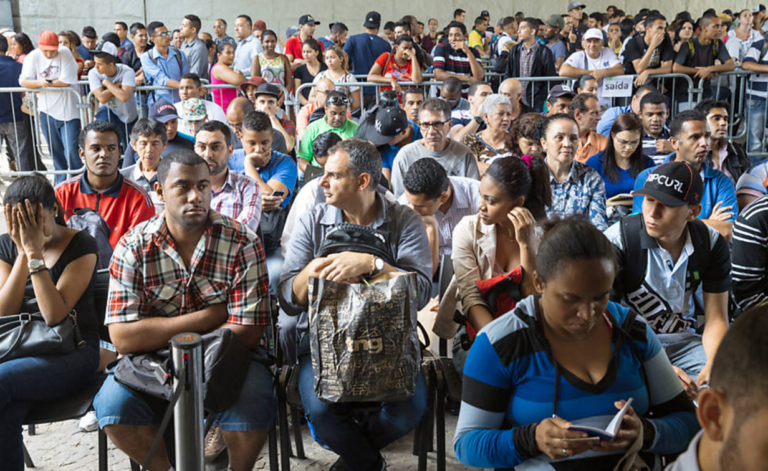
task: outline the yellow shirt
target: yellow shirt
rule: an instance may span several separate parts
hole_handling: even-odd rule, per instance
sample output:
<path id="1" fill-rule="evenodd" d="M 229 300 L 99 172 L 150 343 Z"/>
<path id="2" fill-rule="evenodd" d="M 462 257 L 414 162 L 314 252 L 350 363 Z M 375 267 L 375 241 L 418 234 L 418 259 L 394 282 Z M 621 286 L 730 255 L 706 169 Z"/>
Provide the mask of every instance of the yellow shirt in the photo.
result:
<path id="1" fill-rule="evenodd" d="M 470 32 L 468 44 L 471 49 L 478 47 L 484 51 L 485 47 L 485 37 L 481 33 L 474 29 Z"/>

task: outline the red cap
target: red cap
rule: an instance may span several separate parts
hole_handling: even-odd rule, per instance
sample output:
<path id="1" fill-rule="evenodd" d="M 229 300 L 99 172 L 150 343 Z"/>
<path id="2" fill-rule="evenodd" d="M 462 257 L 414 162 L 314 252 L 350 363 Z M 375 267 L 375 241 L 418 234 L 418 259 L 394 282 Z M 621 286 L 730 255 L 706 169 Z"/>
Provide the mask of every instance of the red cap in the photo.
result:
<path id="1" fill-rule="evenodd" d="M 252 29 L 253 31 L 257 30 L 264 31 L 267 29 L 266 24 L 263 20 L 258 20 L 253 23 Z"/>
<path id="2" fill-rule="evenodd" d="M 53 51 L 58 50 L 59 46 L 59 41 L 58 36 L 55 32 L 48 30 L 49 31 L 44 31 L 39 35 L 38 42 L 38 48 L 42 50 Z"/>

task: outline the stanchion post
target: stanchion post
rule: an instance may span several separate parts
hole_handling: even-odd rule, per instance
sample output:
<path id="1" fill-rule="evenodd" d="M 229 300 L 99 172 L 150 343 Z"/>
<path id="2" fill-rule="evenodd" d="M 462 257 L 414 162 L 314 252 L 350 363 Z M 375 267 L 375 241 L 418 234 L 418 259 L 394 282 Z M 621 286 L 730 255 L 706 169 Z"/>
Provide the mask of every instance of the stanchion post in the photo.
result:
<path id="1" fill-rule="evenodd" d="M 171 342 L 172 358 L 174 367 L 173 382 L 173 388 L 182 387 L 183 391 L 174 409 L 175 450 L 176 460 L 176 471 L 204 471 L 205 465 L 204 459 L 203 432 L 203 362 L 202 341 L 200 335 L 193 333 L 183 333 L 174 337 Z M 183 371 L 182 378 L 178 375 Z"/>

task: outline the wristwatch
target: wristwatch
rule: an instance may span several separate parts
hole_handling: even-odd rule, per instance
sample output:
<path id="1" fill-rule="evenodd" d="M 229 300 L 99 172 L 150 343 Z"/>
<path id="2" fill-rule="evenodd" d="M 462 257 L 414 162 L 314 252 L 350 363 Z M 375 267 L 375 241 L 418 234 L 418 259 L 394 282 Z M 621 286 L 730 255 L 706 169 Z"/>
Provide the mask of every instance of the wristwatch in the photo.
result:
<path id="1" fill-rule="evenodd" d="M 482 125 L 484 120 L 482 116 L 476 116 L 472 118 L 478 125 Z"/>
<path id="2" fill-rule="evenodd" d="M 45 267 L 45 262 L 44 260 L 36 259 L 30 259 L 28 262 L 28 269 L 31 271 L 37 271 Z"/>
<path id="3" fill-rule="evenodd" d="M 372 255 L 371 265 L 372 267 L 370 274 L 369 272 L 369 277 L 372 277 L 376 275 L 381 272 L 384 268 L 385 263 L 383 259 L 379 257 Z"/>

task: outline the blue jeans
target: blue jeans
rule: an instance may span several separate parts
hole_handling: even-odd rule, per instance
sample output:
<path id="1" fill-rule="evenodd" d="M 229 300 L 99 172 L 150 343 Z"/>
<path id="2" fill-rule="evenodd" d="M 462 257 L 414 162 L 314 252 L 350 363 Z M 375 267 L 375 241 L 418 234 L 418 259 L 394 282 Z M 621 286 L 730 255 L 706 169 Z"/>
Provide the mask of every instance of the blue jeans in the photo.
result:
<path id="1" fill-rule="evenodd" d="M 94 119 L 97 121 L 105 121 L 115 125 L 118 131 L 122 145 L 122 151 L 124 152 L 130 144 L 130 134 L 137 120 L 135 120 L 129 123 L 125 123 L 111 110 L 105 106 L 102 106 L 95 115 Z"/>
<path id="2" fill-rule="evenodd" d="M 269 370 L 260 363 L 251 361 L 243 387 L 234 405 L 216 416 L 215 423 L 221 426 L 221 430 L 234 431 L 267 431 L 273 424 L 277 408 L 277 401 L 273 392 L 273 378 Z M 95 398 L 94 407 L 101 428 L 110 425 L 152 426 L 159 425 L 160 418 L 141 395 L 115 381 L 114 375 L 110 375 Z M 263 347 L 259 347 L 261 353 L 264 353 Z"/>
<path id="3" fill-rule="evenodd" d="M 683 370 L 695 381 L 707 362 L 707 357 L 704 350 L 701 337 L 695 334 L 689 333 L 681 333 L 679 334 L 659 334 L 658 337 L 672 365 L 676 366 Z"/>
<path id="4" fill-rule="evenodd" d="M 284 261 L 284 258 L 281 253 L 281 248 L 279 247 L 272 253 L 267 255 L 265 260 L 267 268 L 269 281 L 269 293 L 272 295 L 277 295 L 277 288 Z"/>
<path id="5" fill-rule="evenodd" d="M 310 353 L 303 348 L 304 352 L 299 358 L 299 386 L 303 406 L 319 440 L 335 453 L 341 457 L 347 469 L 354 471 L 370 471 L 380 465 L 380 450 L 389 444 L 411 432 L 418 424 L 426 409 L 427 393 L 423 370 L 419 375 L 414 396 L 407 401 L 394 403 L 384 403 L 381 412 L 372 413 L 362 422 L 357 422 L 353 417 L 347 404 L 328 404 L 317 398 L 314 388 L 314 375 Z M 308 337 L 304 337 L 301 347 L 308 346 Z"/>
<path id="6" fill-rule="evenodd" d="M 64 180 L 68 177 L 79 172 L 83 165 L 78 153 L 78 140 L 81 124 L 79 119 L 75 119 L 68 121 L 60 121 L 46 114 L 41 112 L 39 125 L 48 144 L 50 153 L 54 162 L 55 170 L 72 170 L 72 173 L 68 175 L 55 175 L 55 183 L 57 184 Z"/>
<path id="7" fill-rule="evenodd" d="M 747 148 L 749 153 L 758 153 L 763 151 L 763 141 L 765 129 L 766 111 L 766 99 L 755 97 L 748 95 L 746 107 L 747 107 L 748 139 Z M 757 159 L 762 160 L 762 156 Z"/>
<path id="8" fill-rule="evenodd" d="M 0 364 L 0 457 L 2 461 L 1 469 L 11 471 L 24 471 L 22 424 L 33 402 L 48 400 L 73 394 L 93 381 L 99 362 L 98 340 L 94 337 L 88 341 L 85 347 L 70 354 L 22 358 L 13 360 Z"/>

